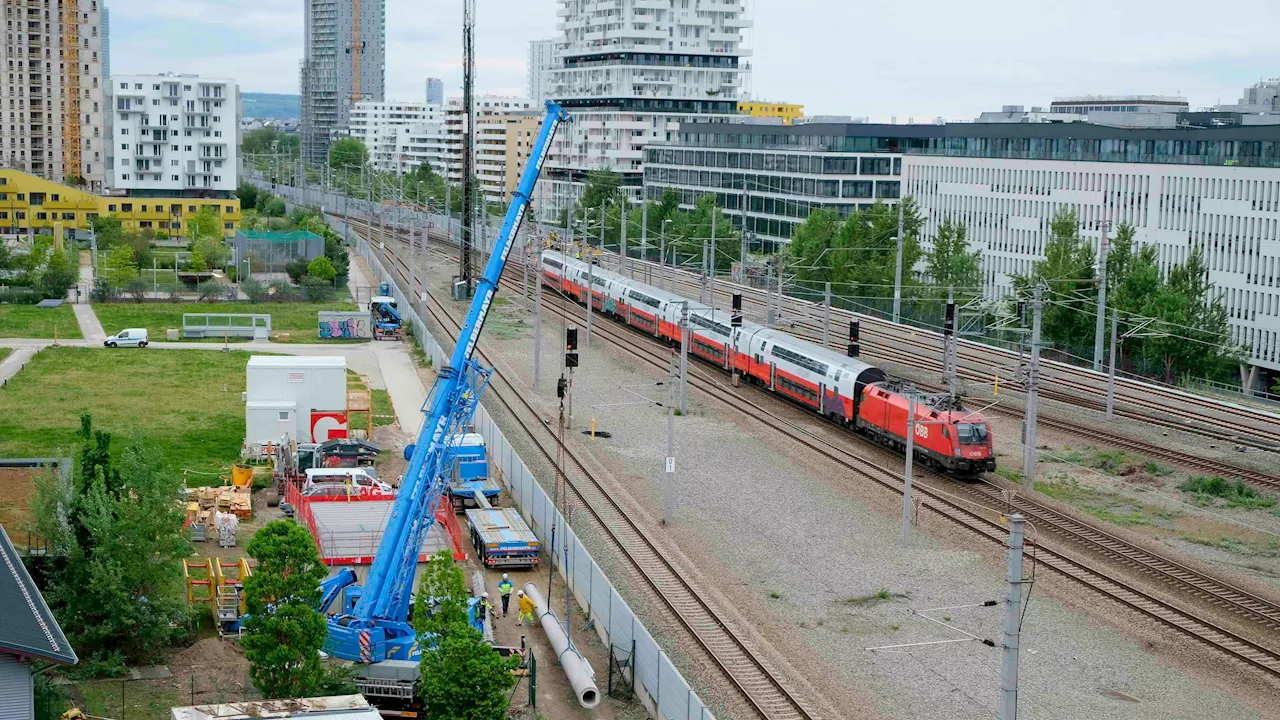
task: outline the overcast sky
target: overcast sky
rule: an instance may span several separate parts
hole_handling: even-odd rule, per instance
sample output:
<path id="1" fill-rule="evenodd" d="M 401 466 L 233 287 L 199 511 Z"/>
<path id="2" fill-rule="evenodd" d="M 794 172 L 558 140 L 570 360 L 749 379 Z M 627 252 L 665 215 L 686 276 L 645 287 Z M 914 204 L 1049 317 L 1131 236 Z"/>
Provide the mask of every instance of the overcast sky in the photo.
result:
<path id="1" fill-rule="evenodd" d="M 1264 77 L 1280 76 L 1280 45 L 1274 38 L 1280 22 L 1280 3 L 1275 0 L 1226 0 L 1212 5 L 1199 0 L 982 0 L 914 0 L 909 3 L 864 2 L 857 0 L 749 0 L 756 26 L 750 33 L 753 96 L 805 104 L 807 114 L 834 114 L 923 121 L 939 116 L 964 120 L 1005 104 L 1044 105 L 1058 95 L 1135 93 L 1185 96 L 1193 107 L 1237 101 L 1243 88 Z M 296 93 L 303 39 L 302 0 L 106 0 L 111 12 L 112 70 L 118 74 L 170 71 L 234 78 L 243 91 Z M 387 0 L 387 87 L 389 99 L 422 101 L 426 76 L 444 77 L 447 95 L 460 94 L 461 0 Z M 477 90 L 524 94 L 528 40 L 555 35 L 556 0 L 477 0 Z"/>

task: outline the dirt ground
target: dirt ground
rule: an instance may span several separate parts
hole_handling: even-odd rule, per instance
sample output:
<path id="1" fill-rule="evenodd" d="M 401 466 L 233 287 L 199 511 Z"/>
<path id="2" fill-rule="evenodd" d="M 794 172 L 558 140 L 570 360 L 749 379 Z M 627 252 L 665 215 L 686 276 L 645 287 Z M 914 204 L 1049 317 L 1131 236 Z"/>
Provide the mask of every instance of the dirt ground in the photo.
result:
<path id="1" fill-rule="evenodd" d="M 0 523 L 16 547 L 26 547 L 30 522 L 30 506 L 35 490 L 34 482 L 36 475 L 44 470 L 37 468 L 0 468 Z"/>

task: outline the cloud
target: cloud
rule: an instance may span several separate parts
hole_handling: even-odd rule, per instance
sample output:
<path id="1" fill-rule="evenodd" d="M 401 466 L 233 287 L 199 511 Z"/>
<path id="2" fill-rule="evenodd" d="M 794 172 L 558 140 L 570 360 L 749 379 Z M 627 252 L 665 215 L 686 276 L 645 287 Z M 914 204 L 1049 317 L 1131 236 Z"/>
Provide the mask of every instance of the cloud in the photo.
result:
<path id="1" fill-rule="evenodd" d="M 1032 0 L 976 0 L 958 5 L 952 0 L 916 0 L 909 6 L 813 0 L 759 0 L 753 3 L 754 26 L 749 32 L 754 96 L 803 103 L 810 114 L 968 119 L 1004 104 L 1047 105 L 1053 97 L 1078 94 L 1183 94 L 1195 106 L 1235 100 L 1242 89 L 1280 64 L 1272 29 L 1280 23 L 1280 4 L 1270 0 L 1232 0 L 1230 12 L 1205 13 L 1201 0 L 1074 0 L 1068 5 Z M 303 46 L 303 0 L 112 0 L 113 69 L 123 73 L 167 70 L 234 77 L 245 91 L 297 92 L 297 69 Z M 457 0 L 387 0 L 387 97 L 408 100 L 422 98 L 425 77 L 441 77 L 450 96 L 461 93 L 461 2 Z M 524 91 L 529 40 L 555 36 L 557 0 L 483 0 L 476 5 L 477 92 Z"/>

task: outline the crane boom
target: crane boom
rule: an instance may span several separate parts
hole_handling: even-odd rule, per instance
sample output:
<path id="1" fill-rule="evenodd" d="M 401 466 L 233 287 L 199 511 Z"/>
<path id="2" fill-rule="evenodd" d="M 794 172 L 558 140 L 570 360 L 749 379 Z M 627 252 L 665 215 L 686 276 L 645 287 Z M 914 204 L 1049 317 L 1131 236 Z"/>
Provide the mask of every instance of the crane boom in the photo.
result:
<path id="1" fill-rule="evenodd" d="M 534 187 L 556 129 L 568 117 L 559 105 L 548 100 L 545 117 L 495 243 L 494 249 L 478 285 L 448 365 L 442 368 L 423 407 L 425 418 L 366 582 L 351 613 L 331 616 L 327 649 L 341 659 L 368 662 L 396 659 L 414 660 L 418 657 L 417 636 L 408 619 L 415 572 L 422 541 L 434 520 L 436 508 L 446 484 L 448 439 L 467 429 L 492 370 L 483 367 L 472 357 L 514 240 L 529 205 Z"/>

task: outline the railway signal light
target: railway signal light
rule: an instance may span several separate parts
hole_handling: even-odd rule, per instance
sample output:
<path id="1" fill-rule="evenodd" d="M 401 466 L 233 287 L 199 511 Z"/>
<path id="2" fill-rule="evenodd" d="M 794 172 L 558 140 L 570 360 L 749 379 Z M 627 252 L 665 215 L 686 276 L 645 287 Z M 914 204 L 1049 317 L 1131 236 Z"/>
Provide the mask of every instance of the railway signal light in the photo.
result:
<path id="1" fill-rule="evenodd" d="M 743 323 L 742 304 L 742 295 L 739 293 L 733 293 L 732 298 L 731 327 L 741 327 Z"/>
<path id="2" fill-rule="evenodd" d="M 562 375 L 557 382 L 557 397 L 561 399 L 565 398 L 568 384 L 567 379 Z"/>
<path id="3" fill-rule="evenodd" d="M 1026 314 L 1026 302 L 1021 300 L 1016 302 L 1016 308 L 1015 313 L 1018 320 L 1019 324 L 1025 324 Z"/>
<path id="4" fill-rule="evenodd" d="M 565 334 L 566 342 L 565 368 L 574 368 L 579 366 L 579 360 L 577 352 L 578 345 L 577 328 L 572 326 L 566 328 Z"/>
<path id="5" fill-rule="evenodd" d="M 849 322 L 849 341 L 847 353 L 849 357 L 858 357 L 860 353 L 860 320 L 854 319 Z"/>
<path id="6" fill-rule="evenodd" d="M 948 301 L 945 310 L 944 335 L 949 336 L 953 335 L 955 331 L 956 313 L 956 305 L 954 301 Z"/>

